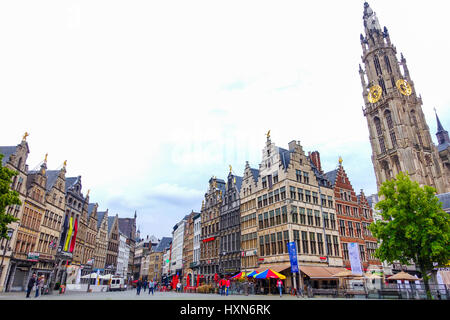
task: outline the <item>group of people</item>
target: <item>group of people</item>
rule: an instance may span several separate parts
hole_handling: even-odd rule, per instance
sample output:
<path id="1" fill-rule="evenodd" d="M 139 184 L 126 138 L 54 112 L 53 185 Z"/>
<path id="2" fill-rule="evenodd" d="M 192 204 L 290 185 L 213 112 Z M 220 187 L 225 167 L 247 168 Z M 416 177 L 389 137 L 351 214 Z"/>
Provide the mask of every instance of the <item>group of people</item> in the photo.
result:
<path id="1" fill-rule="evenodd" d="M 143 281 L 140 279 L 139 278 L 136 284 L 137 294 L 138 295 L 140 295 L 141 290 L 143 287 L 145 293 L 148 286 L 148 294 L 154 294 L 155 286 L 156 288 L 157 284 L 156 282 L 151 280 L 149 281 L 145 280 Z"/>
<path id="2" fill-rule="evenodd" d="M 30 298 L 30 294 L 34 289 L 35 293 L 35 298 L 39 297 L 41 291 L 42 291 L 44 284 L 44 276 L 42 275 L 39 277 L 37 277 L 36 273 L 33 273 L 31 278 L 29 279 L 27 287 L 27 293 L 26 298 Z"/>
<path id="3" fill-rule="evenodd" d="M 230 282 L 231 284 L 230 279 L 227 279 L 223 278 L 219 281 L 219 285 L 220 295 L 224 295 L 228 296 L 229 292 Z"/>

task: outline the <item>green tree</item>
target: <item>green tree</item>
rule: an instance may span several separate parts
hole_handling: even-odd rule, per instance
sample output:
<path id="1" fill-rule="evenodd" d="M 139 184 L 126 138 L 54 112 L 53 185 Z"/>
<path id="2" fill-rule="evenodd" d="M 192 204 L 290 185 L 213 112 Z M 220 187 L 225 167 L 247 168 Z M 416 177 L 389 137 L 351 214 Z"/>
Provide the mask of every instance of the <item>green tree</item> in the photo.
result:
<path id="1" fill-rule="evenodd" d="M 12 177 L 17 176 L 17 172 L 10 169 L 2 166 L 2 159 L 4 155 L 0 153 L 0 239 L 8 238 L 7 232 L 8 226 L 11 222 L 18 221 L 14 216 L 6 213 L 6 207 L 10 205 L 20 205 L 21 203 L 18 193 L 10 188 L 12 181 Z"/>
<path id="2" fill-rule="evenodd" d="M 379 246 L 375 253 L 378 258 L 389 263 L 396 261 L 407 265 L 412 259 L 422 274 L 428 298 L 431 298 L 429 283 L 429 273 L 434 269 L 433 262 L 443 266 L 450 260 L 450 236 L 449 215 L 442 210 L 442 205 L 436 196 L 436 190 L 429 186 L 420 187 L 418 183 L 410 180 L 407 171 L 406 174 L 400 172 L 395 179 L 385 182 L 381 185 L 379 193 L 384 199 L 377 203 L 375 208 L 381 210 L 383 221 L 378 221 L 370 226 L 370 230 L 378 240 Z"/>

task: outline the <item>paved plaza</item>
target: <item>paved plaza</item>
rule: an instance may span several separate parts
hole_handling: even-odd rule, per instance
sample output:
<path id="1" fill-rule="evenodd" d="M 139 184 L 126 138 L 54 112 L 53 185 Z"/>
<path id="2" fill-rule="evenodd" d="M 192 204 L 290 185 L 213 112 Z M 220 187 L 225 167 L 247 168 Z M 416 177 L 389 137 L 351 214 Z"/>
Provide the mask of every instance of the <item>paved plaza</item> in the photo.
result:
<path id="1" fill-rule="evenodd" d="M 165 292 L 155 292 L 153 296 L 147 292 L 141 291 L 140 295 L 136 295 L 136 290 L 127 290 L 129 291 L 105 292 L 91 292 L 91 293 L 76 291 L 68 291 L 64 294 L 60 294 L 56 291 L 51 295 L 42 295 L 37 298 L 34 297 L 34 293 L 30 294 L 31 298 L 26 298 L 26 292 L 14 292 L 0 293 L 0 300 L 309 300 L 310 298 L 297 297 L 284 294 L 282 298 L 277 295 L 237 295 L 221 296 L 217 294 L 187 293 Z M 323 300 L 328 298 L 319 298 Z"/>

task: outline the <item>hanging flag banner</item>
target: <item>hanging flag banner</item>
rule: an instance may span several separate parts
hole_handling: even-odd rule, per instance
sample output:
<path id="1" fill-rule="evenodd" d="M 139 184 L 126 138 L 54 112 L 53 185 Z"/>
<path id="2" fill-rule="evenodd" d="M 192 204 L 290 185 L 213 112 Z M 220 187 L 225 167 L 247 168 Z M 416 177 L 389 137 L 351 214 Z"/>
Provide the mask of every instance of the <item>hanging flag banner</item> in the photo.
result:
<path id="1" fill-rule="evenodd" d="M 297 256 L 296 243 L 294 242 L 290 242 L 286 245 L 288 245 L 288 249 L 291 267 L 291 271 L 292 273 L 299 272 L 298 265 Z"/>
<path id="2" fill-rule="evenodd" d="M 70 240 L 72 235 L 73 225 L 73 217 L 71 217 L 69 221 L 69 228 L 68 230 L 66 242 L 64 247 L 64 251 L 68 251 L 69 247 Z"/>
<path id="3" fill-rule="evenodd" d="M 362 274 L 363 272 L 361 266 L 360 256 L 358 243 L 348 243 L 348 248 L 349 258 L 351 266 L 351 270 L 353 274 Z"/>

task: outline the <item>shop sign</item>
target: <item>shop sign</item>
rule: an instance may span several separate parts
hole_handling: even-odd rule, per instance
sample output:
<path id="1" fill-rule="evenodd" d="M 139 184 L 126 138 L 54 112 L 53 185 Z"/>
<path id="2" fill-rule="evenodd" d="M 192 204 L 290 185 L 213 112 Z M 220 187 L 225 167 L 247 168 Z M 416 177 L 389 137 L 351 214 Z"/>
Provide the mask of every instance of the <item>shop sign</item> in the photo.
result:
<path id="1" fill-rule="evenodd" d="M 245 256 L 252 256 L 256 255 L 256 250 L 249 250 L 245 252 Z"/>
<path id="2" fill-rule="evenodd" d="M 39 254 L 39 259 L 42 260 L 53 260 L 53 256 L 45 254 Z"/>
<path id="3" fill-rule="evenodd" d="M 30 261 L 32 261 L 37 262 L 39 258 L 40 254 L 35 252 L 29 252 L 27 256 L 27 260 Z"/>
<path id="4" fill-rule="evenodd" d="M 216 238 L 215 237 L 211 237 L 209 238 L 203 239 L 202 242 L 204 243 L 212 241 Z"/>

